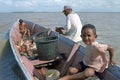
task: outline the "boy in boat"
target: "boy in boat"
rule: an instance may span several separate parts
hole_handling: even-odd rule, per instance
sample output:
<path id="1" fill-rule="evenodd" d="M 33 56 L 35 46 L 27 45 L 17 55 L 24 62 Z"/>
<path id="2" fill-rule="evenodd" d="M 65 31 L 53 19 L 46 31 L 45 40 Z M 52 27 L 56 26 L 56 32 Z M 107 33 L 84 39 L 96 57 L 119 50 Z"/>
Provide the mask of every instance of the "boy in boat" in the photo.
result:
<path id="1" fill-rule="evenodd" d="M 69 68 L 69 70 L 70 74 L 73 74 L 71 75 L 67 75 L 67 76 L 61 78 L 58 80 L 83 80 L 89 77 L 90 77 L 94 76 L 96 72 L 102 73 L 107 67 L 108 69 L 108 63 L 110 63 L 112 65 L 116 64 L 115 63 L 113 60 L 113 56 L 114 52 L 113 48 L 109 45 L 105 44 L 101 44 L 96 41 L 97 36 L 95 26 L 91 24 L 87 24 L 83 26 L 81 31 L 81 35 L 83 42 L 87 45 L 86 48 L 86 53 L 82 61 L 77 64 L 76 66 L 72 67 Z M 110 56 L 109 57 L 109 62 L 108 61 L 108 60 L 105 54 L 106 52 L 107 51 L 108 51 Z"/>
<path id="2" fill-rule="evenodd" d="M 20 42 L 17 42 L 17 47 L 19 51 L 21 54 L 22 55 L 23 55 L 30 59 L 35 59 L 36 58 L 38 54 L 35 53 L 37 53 L 36 46 L 36 45 L 31 38 L 30 40 L 29 38 L 31 35 L 30 36 L 30 31 L 31 30 L 27 29 L 26 24 L 21 18 L 19 21 L 19 29 L 21 34 L 21 38 Z"/>
<path id="3" fill-rule="evenodd" d="M 19 21 L 19 29 L 21 34 L 21 38 L 24 39 L 26 39 L 27 36 L 30 37 L 30 31 L 31 30 L 27 29 L 25 22 L 21 19 Z"/>

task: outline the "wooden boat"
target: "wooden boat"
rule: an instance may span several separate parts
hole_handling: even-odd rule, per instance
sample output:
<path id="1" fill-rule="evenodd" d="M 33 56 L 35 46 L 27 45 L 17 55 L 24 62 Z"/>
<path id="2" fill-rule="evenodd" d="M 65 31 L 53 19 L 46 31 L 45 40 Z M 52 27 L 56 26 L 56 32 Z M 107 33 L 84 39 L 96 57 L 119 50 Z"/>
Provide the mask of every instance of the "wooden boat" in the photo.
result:
<path id="1" fill-rule="evenodd" d="M 11 28 L 9 35 L 9 39 L 12 50 L 14 54 L 15 58 L 23 72 L 27 80 L 35 80 L 39 79 L 40 80 L 45 80 L 43 79 L 41 74 L 39 74 L 39 69 L 37 69 L 36 70 L 35 65 L 44 64 L 42 63 L 47 63 L 50 61 L 43 61 L 38 59 L 30 60 L 26 57 L 25 56 L 21 56 L 16 45 L 17 42 L 21 40 L 21 34 L 19 32 L 19 27 L 18 25 L 19 21 L 16 21 Z M 120 67 L 116 66 L 109 66 L 108 70 L 107 68 L 103 73 L 98 74 L 99 78 L 102 80 L 120 80 Z M 64 54 L 67 59 L 71 51 L 73 46 L 75 43 L 72 41 L 68 39 L 61 35 L 59 35 L 58 47 L 58 51 L 59 53 L 63 53 Z M 69 63 L 70 63 L 70 67 L 71 66 L 76 64 L 83 59 L 85 52 L 85 48 L 82 46 L 80 46 L 73 57 L 71 59 Z M 44 33 L 47 29 L 37 24 L 31 23 L 33 22 L 25 21 L 28 29 L 32 32 L 32 35 L 36 35 L 34 34 L 40 33 L 44 31 Z M 62 59 L 58 65 L 62 65 L 61 66 L 57 66 L 56 69 L 57 69 L 61 72 L 62 69 L 66 59 Z M 52 33 L 49 35 L 52 35 L 56 34 L 53 30 Z M 34 28 L 33 26 L 34 24 Z"/>

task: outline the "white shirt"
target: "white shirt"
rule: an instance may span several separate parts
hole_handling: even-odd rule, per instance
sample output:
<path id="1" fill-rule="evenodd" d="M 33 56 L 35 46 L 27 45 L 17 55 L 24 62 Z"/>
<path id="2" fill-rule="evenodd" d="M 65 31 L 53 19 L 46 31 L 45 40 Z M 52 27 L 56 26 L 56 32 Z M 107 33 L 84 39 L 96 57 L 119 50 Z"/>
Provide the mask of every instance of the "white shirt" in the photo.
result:
<path id="1" fill-rule="evenodd" d="M 71 13 L 67 15 L 66 20 L 66 24 L 63 28 L 65 29 L 63 30 L 62 31 L 66 37 L 76 42 L 81 41 L 81 36 L 80 38 L 82 25 L 80 19 L 80 18 L 76 13 L 72 12 Z"/>

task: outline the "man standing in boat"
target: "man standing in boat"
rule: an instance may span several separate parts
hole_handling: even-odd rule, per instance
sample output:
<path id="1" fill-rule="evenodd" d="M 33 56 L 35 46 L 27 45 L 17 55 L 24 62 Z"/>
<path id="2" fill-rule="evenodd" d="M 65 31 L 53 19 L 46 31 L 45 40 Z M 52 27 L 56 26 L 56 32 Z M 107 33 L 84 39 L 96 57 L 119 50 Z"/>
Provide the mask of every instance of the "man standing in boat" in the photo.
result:
<path id="1" fill-rule="evenodd" d="M 65 6 L 64 5 L 64 9 L 63 12 L 66 17 L 66 25 L 63 27 L 56 27 L 56 31 L 59 32 L 59 33 L 64 35 L 68 38 L 76 42 L 82 41 L 81 40 L 81 39 L 79 35 L 81 35 L 81 30 L 82 26 L 80 18 L 74 11 L 73 13 L 71 6 L 67 6 L 69 5 Z"/>

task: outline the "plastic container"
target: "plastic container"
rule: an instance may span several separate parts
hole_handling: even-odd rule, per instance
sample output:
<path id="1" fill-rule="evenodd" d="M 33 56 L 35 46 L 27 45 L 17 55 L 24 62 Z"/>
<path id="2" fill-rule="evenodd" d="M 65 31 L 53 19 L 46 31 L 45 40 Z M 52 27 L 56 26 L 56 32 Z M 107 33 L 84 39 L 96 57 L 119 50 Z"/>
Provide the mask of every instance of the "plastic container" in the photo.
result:
<path id="1" fill-rule="evenodd" d="M 51 60 L 56 58 L 58 54 L 58 37 L 57 36 L 49 37 L 51 36 L 47 37 L 40 37 L 35 39 L 34 41 L 36 42 L 36 46 L 38 51 L 38 55 L 40 60 Z"/>

